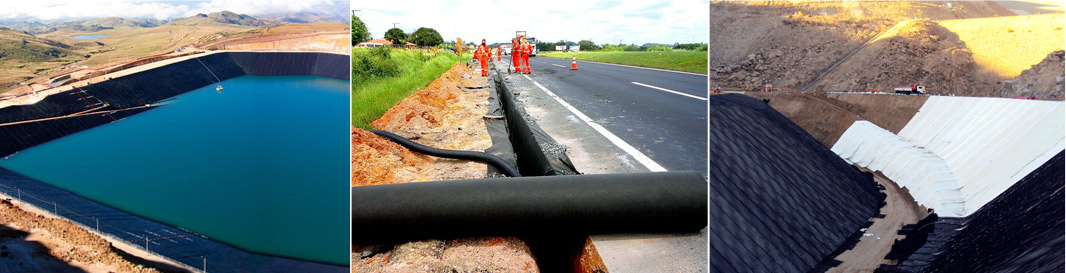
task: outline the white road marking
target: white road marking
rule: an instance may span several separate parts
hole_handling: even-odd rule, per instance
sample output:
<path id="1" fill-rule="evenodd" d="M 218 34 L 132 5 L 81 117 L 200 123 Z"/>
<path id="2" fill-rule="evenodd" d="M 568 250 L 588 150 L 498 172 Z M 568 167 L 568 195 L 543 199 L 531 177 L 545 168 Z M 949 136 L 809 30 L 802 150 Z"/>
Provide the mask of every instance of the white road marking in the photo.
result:
<path id="1" fill-rule="evenodd" d="M 521 75 L 533 82 L 536 86 L 542 90 L 579 118 L 614 144 L 633 157 L 652 172 L 663 172 L 667 171 L 666 169 L 623 140 L 618 137 L 569 104 L 559 97 L 531 78 L 527 75 Z"/>
<path id="2" fill-rule="evenodd" d="M 603 62 L 590 61 L 586 61 L 578 60 L 580 62 L 587 62 L 601 64 L 618 66 L 634 68 L 652 70 L 685 74 L 700 76 L 707 77 L 707 74 L 702 74 L 689 72 L 669 70 L 643 67 L 626 65 L 609 63 Z M 563 59 L 561 58 L 554 58 L 557 59 Z M 552 58 L 551 56 L 547 58 Z"/>
<path id="3" fill-rule="evenodd" d="M 676 91 L 659 87 L 654 86 L 641 83 L 637 82 L 630 82 L 633 84 L 651 88 L 656 89 L 663 91 L 672 93 L 689 97 L 706 101 L 709 99 L 701 97 Z"/>
<path id="4" fill-rule="evenodd" d="M 551 64 L 551 65 L 564 68 L 566 67 L 556 64 Z"/>

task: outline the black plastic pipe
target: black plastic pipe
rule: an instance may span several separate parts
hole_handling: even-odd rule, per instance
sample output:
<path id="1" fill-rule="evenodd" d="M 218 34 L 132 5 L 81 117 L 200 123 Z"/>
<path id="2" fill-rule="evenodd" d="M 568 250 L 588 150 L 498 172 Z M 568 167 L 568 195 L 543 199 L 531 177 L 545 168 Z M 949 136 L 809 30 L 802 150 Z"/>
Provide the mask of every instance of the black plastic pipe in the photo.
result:
<path id="1" fill-rule="evenodd" d="M 482 152 L 454 150 L 439 149 L 423 145 L 407 139 L 398 135 L 385 131 L 370 129 L 369 131 L 377 135 L 390 140 L 408 149 L 424 154 L 437 157 L 456 159 L 477 161 L 484 162 L 491 165 L 507 176 L 512 177 L 521 177 L 520 173 L 513 167 L 509 165 L 506 161 L 494 155 Z"/>
<path id="2" fill-rule="evenodd" d="M 435 238 L 441 239 L 450 238 L 492 236 L 522 236 L 565 232 L 574 234 L 696 232 L 705 227 L 707 222 L 707 182 L 697 171 L 677 172 L 524 177 L 520 178 L 497 178 L 351 187 L 352 219 L 352 239 L 355 244 L 366 244 L 399 242 Z"/>

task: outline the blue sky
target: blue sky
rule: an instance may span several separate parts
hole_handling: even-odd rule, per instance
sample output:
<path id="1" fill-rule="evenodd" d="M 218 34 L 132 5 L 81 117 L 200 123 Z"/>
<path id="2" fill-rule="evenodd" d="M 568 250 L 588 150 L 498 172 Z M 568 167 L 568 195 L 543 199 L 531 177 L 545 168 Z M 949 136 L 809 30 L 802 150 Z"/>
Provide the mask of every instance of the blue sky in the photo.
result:
<path id="1" fill-rule="evenodd" d="M 532 36 L 544 41 L 570 40 L 574 41 L 590 39 L 598 44 L 609 43 L 641 44 L 646 43 L 682 43 L 707 42 L 708 32 L 709 1 L 703 0 L 665 1 L 630 1 L 612 0 L 590 1 L 556 0 L 536 1 L 454 0 L 442 1 L 421 1 L 414 3 L 407 1 L 373 1 L 357 0 L 350 3 L 351 7 L 367 26 L 373 38 L 380 38 L 393 24 L 409 33 L 420 27 L 434 28 L 447 40 L 452 40 L 457 36 L 467 41 L 478 41 L 486 38 L 490 42 L 508 42 L 517 30 L 525 30 Z"/>
<path id="2" fill-rule="evenodd" d="M 31 18 L 41 21 L 50 21 L 74 18 L 93 18 L 112 17 L 135 18 L 149 18 L 165 20 L 190 16 L 199 13 L 206 13 L 226 10 L 243 14 L 263 14 L 312 11 L 332 6 L 337 3 L 347 3 L 348 0 L 302 0 L 218 0 L 196 1 L 141 1 L 119 0 L 18 0 L 14 1 L 4 1 L 4 12 L 0 14 L 0 19 Z"/>

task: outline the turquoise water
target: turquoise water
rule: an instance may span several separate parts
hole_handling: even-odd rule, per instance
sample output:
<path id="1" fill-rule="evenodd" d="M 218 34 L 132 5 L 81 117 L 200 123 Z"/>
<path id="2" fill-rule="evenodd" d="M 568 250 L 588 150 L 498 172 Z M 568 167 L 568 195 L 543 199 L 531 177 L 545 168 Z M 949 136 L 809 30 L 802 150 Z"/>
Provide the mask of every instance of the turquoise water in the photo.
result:
<path id="1" fill-rule="evenodd" d="M 212 239 L 255 252 L 347 266 L 349 258 L 349 127 L 349 87 L 347 81 L 314 76 L 243 76 L 220 82 L 225 89 L 217 93 L 213 84 L 181 95 L 166 105 L 108 124 L 74 134 L 24 150 L 1 162 L 0 166 L 128 212 L 205 235 Z"/>
<path id="2" fill-rule="evenodd" d="M 76 35 L 72 37 L 75 39 L 95 39 L 104 38 L 107 36 L 103 35 Z"/>

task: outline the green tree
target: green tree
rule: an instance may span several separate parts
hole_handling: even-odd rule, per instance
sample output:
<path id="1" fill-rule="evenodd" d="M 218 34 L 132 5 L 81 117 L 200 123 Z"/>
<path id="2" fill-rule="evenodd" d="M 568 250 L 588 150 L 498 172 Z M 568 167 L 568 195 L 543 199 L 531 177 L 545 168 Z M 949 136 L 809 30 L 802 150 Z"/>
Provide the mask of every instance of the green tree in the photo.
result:
<path id="1" fill-rule="evenodd" d="M 405 43 L 408 37 L 406 33 L 402 30 L 398 28 L 391 28 L 384 34 L 384 39 L 392 41 L 394 45 L 399 45 Z"/>
<path id="2" fill-rule="evenodd" d="M 435 29 L 422 27 L 418 29 L 410 35 L 409 41 L 416 44 L 420 46 L 435 46 L 440 45 L 443 41 L 442 37 Z"/>
<path id="3" fill-rule="evenodd" d="M 581 40 L 577 43 L 582 51 L 589 51 L 598 50 L 601 48 L 593 42 L 589 40 Z"/>
<path id="4" fill-rule="evenodd" d="M 664 45 L 655 45 L 650 47 L 649 47 L 645 50 L 648 51 L 671 51 L 671 47 Z"/>
<path id="5" fill-rule="evenodd" d="M 353 15 L 352 18 L 351 29 L 352 41 L 352 45 L 354 45 L 364 41 L 369 40 L 370 34 L 367 29 L 364 23 L 357 17 Z"/>

